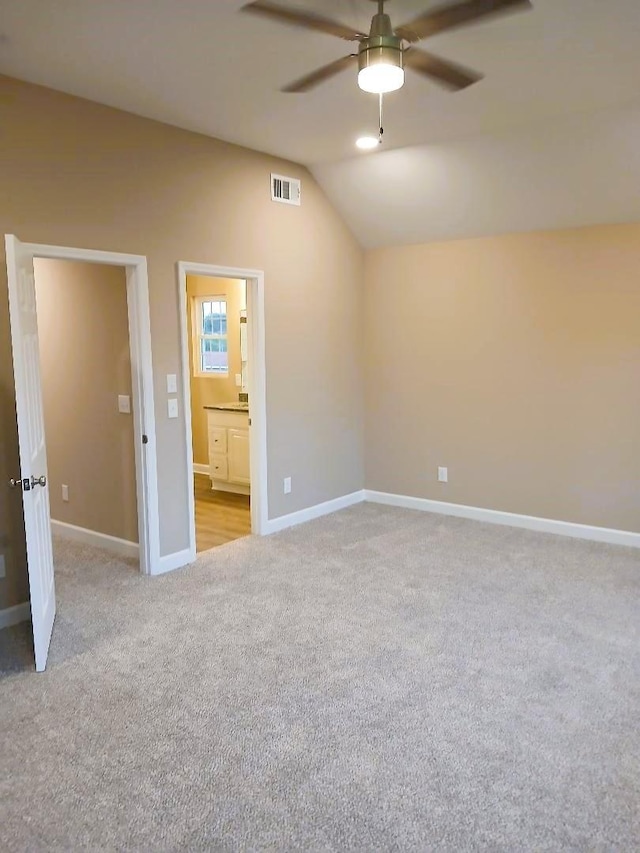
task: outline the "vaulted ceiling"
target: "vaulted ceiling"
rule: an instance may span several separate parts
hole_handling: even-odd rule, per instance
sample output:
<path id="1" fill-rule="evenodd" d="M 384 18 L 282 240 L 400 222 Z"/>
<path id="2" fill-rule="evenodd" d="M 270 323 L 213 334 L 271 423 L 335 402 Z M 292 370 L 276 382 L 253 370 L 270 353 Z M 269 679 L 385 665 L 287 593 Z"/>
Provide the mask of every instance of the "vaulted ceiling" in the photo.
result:
<path id="1" fill-rule="evenodd" d="M 640 219 L 640 2 L 633 0 L 534 0 L 534 11 L 507 15 L 430 38 L 425 48 L 486 74 L 483 81 L 454 95 L 407 71 L 406 86 L 385 98 L 385 142 L 374 154 L 354 151 L 355 137 L 377 129 L 377 99 L 358 90 L 354 68 L 303 95 L 282 94 L 280 86 L 352 50 L 349 44 L 331 36 L 280 25 L 238 12 L 246 0 L 0 0 L 0 72 L 309 165 L 364 246 L 371 246 L 532 229 Z M 369 0 L 292 0 L 291 4 L 366 30 L 375 8 Z M 445 0 L 389 0 L 386 10 L 396 25 Z"/>

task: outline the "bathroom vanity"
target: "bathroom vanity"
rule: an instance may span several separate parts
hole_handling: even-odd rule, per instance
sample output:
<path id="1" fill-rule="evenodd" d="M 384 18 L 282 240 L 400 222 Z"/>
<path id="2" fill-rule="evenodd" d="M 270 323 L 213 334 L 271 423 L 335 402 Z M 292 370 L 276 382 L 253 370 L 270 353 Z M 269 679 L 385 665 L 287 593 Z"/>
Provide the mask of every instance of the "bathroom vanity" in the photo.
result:
<path id="1" fill-rule="evenodd" d="M 247 403 L 229 403 L 224 404 L 205 406 L 207 412 L 208 436 L 209 474 L 213 489 L 250 495 L 249 409 Z"/>

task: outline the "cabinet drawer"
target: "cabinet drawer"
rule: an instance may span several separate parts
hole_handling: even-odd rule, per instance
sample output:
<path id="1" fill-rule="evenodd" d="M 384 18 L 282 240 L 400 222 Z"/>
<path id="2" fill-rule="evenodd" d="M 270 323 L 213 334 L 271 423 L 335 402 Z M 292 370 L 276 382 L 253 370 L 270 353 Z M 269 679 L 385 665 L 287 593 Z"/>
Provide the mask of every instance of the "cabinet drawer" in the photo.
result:
<path id="1" fill-rule="evenodd" d="M 235 412 L 229 411 L 209 410 L 207 420 L 209 430 L 220 427 L 243 428 L 248 428 L 248 424 L 249 416 L 248 411 Z"/>
<path id="2" fill-rule="evenodd" d="M 226 428 L 210 427 L 209 432 L 209 445 L 211 453 L 220 453 L 225 454 L 227 451 L 227 432 Z"/>
<path id="3" fill-rule="evenodd" d="M 212 455 L 210 462 L 210 475 L 211 479 L 228 481 L 228 461 L 226 456 Z"/>

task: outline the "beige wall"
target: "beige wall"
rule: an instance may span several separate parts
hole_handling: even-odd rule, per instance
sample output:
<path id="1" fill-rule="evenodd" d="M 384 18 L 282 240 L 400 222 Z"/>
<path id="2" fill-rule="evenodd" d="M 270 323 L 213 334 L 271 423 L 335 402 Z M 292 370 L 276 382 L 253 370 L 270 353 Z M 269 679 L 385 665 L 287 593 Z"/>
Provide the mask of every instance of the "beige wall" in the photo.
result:
<path id="1" fill-rule="evenodd" d="M 167 419 L 166 373 L 180 373 L 180 337 L 176 261 L 181 260 L 265 270 L 265 283 L 269 514 L 273 518 L 362 488 L 362 365 L 361 320 L 363 252 L 306 169 L 278 159 L 15 80 L 0 77 L 0 125 L 2 132 L 0 167 L 0 221 L 2 233 L 14 233 L 24 241 L 142 254 L 148 257 L 157 436 L 161 555 L 188 547 L 188 498 L 184 454 L 185 428 L 181 398 L 179 419 Z M 5 333 L 0 340 L 0 386 L 3 390 L 4 475 L 17 465 L 9 337 Z M 302 178 L 303 203 L 300 208 L 270 202 L 270 171 Z M 8 328 L 4 256 L 0 260 L 0 331 Z M 292 476 L 293 494 L 283 496 L 282 479 Z M 21 533 L 14 524 L 14 537 L 19 551 Z"/>
<path id="2" fill-rule="evenodd" d="M 589 228 L 412 246 L 368 252 L 366 260 L 366 482 L 367 488 L 638 532 L 640 526 L 640 225 Z M 449 484 L 437 483 L 438 465 L 449 466 Z"/>
<path id="3" fill-rule="evenodd" d="M 106 265 L 37 259 L 35 265 L 38 320 L 51 518 L 133 542 L 138 542 L 134 445 L 132 415 L 118 412 L 118 395 L 132 395 L 125 269 Z M 69 486 L 69 502 L 62 502 L 61 487 L 63 483 Z"/>
<path id="4" fill-rule="evenodd" d="M 206 405 L 236 401 L 242 388 L 235 385 L 235 375 L 241 373 L 240 328 L 240 311 L 245 304 L 246 282 L 242 280 L 193 275 L 187 275 L 187 286 L 188 337 L 191 372 L 190 378 L 192 411 L 193 457 L 194 463 L 208 465 L 208 435 Z M 227 317 L 229 372 L 227 377 L 219 376 L 193 376 L 192 321 L 191 301 L 193 297 L 215 295 L 223 297 L 227 300 Z"/>

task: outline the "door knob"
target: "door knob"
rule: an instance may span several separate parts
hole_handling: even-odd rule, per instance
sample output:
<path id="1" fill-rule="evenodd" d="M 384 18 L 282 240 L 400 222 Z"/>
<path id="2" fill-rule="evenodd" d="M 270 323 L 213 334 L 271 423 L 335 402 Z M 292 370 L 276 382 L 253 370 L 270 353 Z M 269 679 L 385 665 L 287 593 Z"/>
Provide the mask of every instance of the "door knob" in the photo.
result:
<path id="1" fill-rule="evenodd" d="M 46 484 L 46 477 L 47 476 L 43 475 L 37 478 L 31 475 L 31 484 L 32 488 L 38 485 L 44 487 Z"/>

